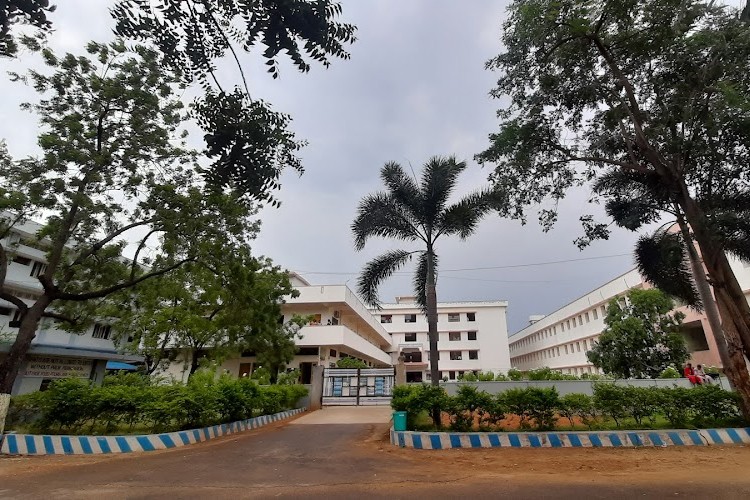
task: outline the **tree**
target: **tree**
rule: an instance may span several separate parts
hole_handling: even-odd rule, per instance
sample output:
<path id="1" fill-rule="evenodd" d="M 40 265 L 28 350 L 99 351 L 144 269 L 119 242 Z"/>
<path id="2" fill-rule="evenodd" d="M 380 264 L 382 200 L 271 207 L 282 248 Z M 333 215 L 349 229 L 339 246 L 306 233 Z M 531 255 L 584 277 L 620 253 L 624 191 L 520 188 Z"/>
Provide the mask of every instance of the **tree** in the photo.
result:
<path id="1" fill-rule="evenodd" d="M 575 1 L 563 3 L 551 0 L 518 1 L 512 4 L 503 40 L 507 50 L 487 65 L 502 72 L 494 96 L 510 96 L 512 105 L 499 113 L 502 121 L 499 133 L 491 135 L 491 146 L 478 156 L 479 162 L 495 162 L 494 183 L 509 194 L 506 214 L 523 218 L 525 205 L 562 198 L 570 187 L 608 176 L 626 180 L 629 185 L 648 186 L 649 200 L 656 206 L 636 209 L 634 227 L 657 220 L 664 211 L 675 212 L 682 232 L 687 231 L 698 246 L 720 310 L 729 349 L 739 349 L 750 356 L 750 308 L 731 268 L 725 252 L 734 252 L 744 259 L 743 250 L 731 245 L 731 230 L 750 235 L 745 214 L 750 198 L 747 191 L 750 105 L 750 25 L 739 18 L 737 11 L 715 3 L 696 0 Z M 586 236 L 577 242 L 582 246 L 594 238 L 607 238 L 608 228 L 587 215 L 582 217 Z M 549 228 L 556 216 L 553 210 L 542 211 L 542 222 Z"/>
<path id="2" fill-rule="evenodd" d="M 42 290 L 29 306 L 4 279 L 12 246 L 0 245 L 0 298 L 10 302 L 21 312 L 18 336 L 0 365 L 0 392 L 8 395 L 43 316 L 53 318 L 72 331 L 82 331 L 95 318 L 100 301 L 113 294 L 168 273 L 195 259 L 204 248 L 211 248 L 220 255 L 227 242 L 246 243 L 255 232 L 256 224 L 249 218 L 256 208 L 239 193 L 205 189 L 194 161 L 197 155 L 181 146 L 179 131 L 184 109 L 173 93 L 180 88 L 179 79 L 166 69 L 157 52 L 138 46 L 130 53 L 121 42 L 106 45 L 89 43 L 86 56 L 57 56 L 49 50 L 42 51 L 50 74 L 31 71 L 29 78 L 41 99 L 24 107 L 38 113 L 42 127 L 38 140 L 44 156 L 0 161 L 0 196 L 5 214 L 0 224 L 0 232 L 7 233 L 13 225 L 28 219 L 44 221 L 32 244 L 46 251 L 46 268 L 38 277 Z M 132 259 L 124 259 L 121 254 L 129 237 L 135 246 Z"/>
<path id="3" fill-rule="evenodd" d="M 358 280 L 358 291 L 365 301 L 374 307 L 379 307 L 378 286 L 415 255 L 419 258 L 413 281 L 414 291 L 418 302 L 428 320 L 430 351 L 430 372 L 432 385 L 439 385 L 438 357 L 437 304 L 436 288 L 438 260 L 434 245 L 439 237 L 457 235 L 463 240 L 472 234 L 482 217 L 497 207 L 499 202 L 499 195 L 491 189 L 478 190 L 449 205 L 448 201 L 456 185 L 458 177 L 466 167 L 466 162 L 459 162 L 453 157 L 432 157 L 424 166 L 420 183 L 411 177 L 397 163 L 387 163 L 381 170 L 381 178 L 387 190 L 368 195 L 360 202 L 352 228 L 355 238 L 355 247 L 360 252 L 371 237 L 384 237 L 424 245 L 423 249 L 411 251 L 403 250 L 390 251 L 374 259 L 366 265 Z"/>
<path id="4" fill-rule="evenodd" d="M 658 213 L 665 215 L 674 221 L 673 226 L 680 229 L 676 232 L 663 226 L 652 233 L 640 237 L 635 249 L 635 258 L 640 272 L 644 279 L 656 287 L 696 309 L 704 310 L 716 343 L 725 374 L 741 397 L 741 406 L 744 415 L 750 416 L 750 378 L 743 349 L 742 341 L 736 329 L 729 323 L 726 328 L 722 325 L 720 312 L 710 288 L 702 260 L 696 249 L 692 232 L 677 204 L 669 205 L 669 192 L 665 193 L 658 182 L 648 176 L 635 176 L 619 171 L 610 171 L 595 182 L 594 191 L 607 197 L 606 210 L 616 224 L 634 231 L 639 230 Z M 696 195 L 698 201 L 724 236 L 724 246 L 730 252 L 746 260 L 750 259 L 750 234 L 748 230 L 748 193 L 736 193 L 727 198 L 727 194 L 721 190 L 712 190 Z"/>
<path id="5" fill-rule="evenodd" d="M 248 346 L 255 352 L 258 363 L 270 372 L 270 383 L 276 383 L 279 374 L 294 357 L 298 349 L 295 341 L 299 336 L 299 330 L 310 322 L 311 317 L 294 315 L 290 320 L 274 329 L 266 329 L 259 335 L 254 335 Z"/>
<path id="6" fill-rule="evenodd" d="M 42 33 L 49 30 L 51 26 L 51 22 L 47 19 L 47 14 L 55 10 L 55 6 L 49 6 L 49 0 L 4 0 L 0 5 L 0 56 L 15 56 L 18 49 L 18 44 L 11 32 L 11 26 L 19 23 L 28 24 L 37 28 Z"/>
<path id="7" fill-rule="evenodd" d="M 348 368 L 363 369 L 368 367 L 366 363 L 362 360 L 350 357 L 345 357 L 338 360 L 336 364 L 337 368 Z"/>
<path id="8" fill-rule="evenodd" d="M 670 365 L 681 366 L 689 357 L 685 340 L 679 332 L 679 328 L 685 316 L 680 312 L 671 312 L 675 303 L 664 293 L 657 289 L 635 290 L 629 291 L 624 305 L 617 299 L 612 299 L 608 305 L 604 331 L 587 355 L 588 360 L 606 373 L 621 378 L 657 378 Z"/>
<path id="9" fill-rule="evenodd" d="M 189 376 L 196 372 L 201 360 L 221 361 L 231 354 L 237 354 L 254 342 L 254 337 L 264 337 L 275 331 L 284 297 L 295 293 L 286 273 L 267 260 L 254 259 L 247 248 L 232 249 L 228 244 L 227 249 L 219 258 L 209 254 L 172 272 L 138 285 L 123 298 L 114 296 L 111 301 L 111 314 L 120 316 L 114 326 L 117 333 L 116 339 L 127 344 L 131 351 L 145 354 L 149 373 L 159 370 L 163 362 L 174 361 L 178 352 L 189 365 Z"/>

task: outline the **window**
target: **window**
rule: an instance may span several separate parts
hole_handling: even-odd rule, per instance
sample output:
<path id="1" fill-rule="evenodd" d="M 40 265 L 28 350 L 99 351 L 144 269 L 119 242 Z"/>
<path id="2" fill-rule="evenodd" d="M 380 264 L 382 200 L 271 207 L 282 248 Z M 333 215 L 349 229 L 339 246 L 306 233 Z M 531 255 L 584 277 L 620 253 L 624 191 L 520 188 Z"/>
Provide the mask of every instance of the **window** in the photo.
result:
<path id="1" fill-rule="evenodd" d="M 460 332 L 449 332 L 449 341 L 459 341 L 461 340 L 461 336 Z"/>
<path id="2" fill-rule="evenodd" d="M 561 328 L 561 332 L 564 332 L 565 330 L 565 324 L 563 323 L 560 324 Z"/>
<path id="3" fill-rule="evenodd" d="M 381 315 L 380 318 L 381 323 L 385 324 L 389 324 L 392 323 L 392 315 Z"/>
<path id="4" fill-rule="evenodd" d="M 469 331 L 468 333 L 467 331 L 468 340 L 472 341 L 476 341 L 477 339 L 477 332 L 475 331 Z M 516 348 L 519 346 L 515 346 Z"/>
<path id="5" fill-rule="evenodd" d="M 34 262 L 32 268 L 30 272 L 30 276 L 34 277 L 38 277 L 46 271 L 47 265 L 40 262 Z"/>
<path id="6" fill-rule="evenodd" d="M 318 347 L 300 347 L 298 350 L 297 354 L 301 355 L 316 356 L 320 353 Z M 342 352 L 339 353 L 341 357 L 346 357 L 344 353 Z"/>
<path id="7" fill-rule="evenodd" d="M 583 319 L 581 315 L 579 315 L 578 318 L 578 325 L 581 326 L 582 326 L 583 322 Z"/>
<path id="8" fill-rule="evenodd" d="M 94 326 L 92 337 L 100 339 L 109 339 L 111 332 L 111 326 L 97 323 Z"/>
<path id="9" fill-rule="evenodd" d="M 472 360 L 477 360 L 478 358 L 478 350 L 470 350 L 468 351 L 469 359 Z"/>
<path id="10" fill-rule="evenodd" d="M 475 313 L 473 312 L 468 312 L 467 315 L 467 321 L 472 322 L 476 321 L 475 320 Z"/>
<path id="11" fill-rule="evenodd" d="M 0 307 L 0 315 L 2 315 L 9 316 L 12 310 L 11 308 L 5 307 Z"/>
<path id="12" fill-rule="evenodd" d="M 567 327 L 570 331 L 571 328 L 570 324 L 570 320 L 566 320 Z"/>
<path id="13" fill-rule="evenodd" d="M 576 342 L 577 353 L 581 351 L 581 347 L 580 342 Z"/>
<path id="14" fill-rule="evenodd" d="M 416 342 L 417 338 L 417 336 L 416 332 L 408 332 L 406 333 L 405 334 L 405 342 Z"/>
<path id="15" fill-rule="evenodd" d="M 31 264 L 32 260 L 29 258 L 17 255 L 13 260 L 13 262 L 23 265 L 27 266 Z"/>
<path id="16" fill-rule="evenodd" d="M 454 371 L 449 371 L 449 379 L 451 380 L 455 380 L 456 376 L 456 372 Z"/>
<path id="17" fill-rule="evenodd" d="M 585 321 L 588 323 L 590 320 L 589 313 L 587 312 L 585 312 L 584 317 L 585 317 Z"/>
<path id="18" fill-rule="evenodd" d="M 560 350 L 559 347 L 554 348 L 556 349 L 556 356 L 558 356 L 559 358 L 560 354 Z"/>
<path id="19" fill-rule="evenodd" d="M 598 312 L 596 308 L 595 307 L 592 311 L 593 315 L 593 319 L 596 320 L 598 319 Z"/>
<path id="20" fill-rule="evenodd" d="M 460 320 L 460 314 L 458 313 L 448 313 L 448 322 L 459 322 Z"/>
<path id="21" fill-rule="evenodd" d="M 404 322 L 409 323 L 416 323 L 416 314 L 405 314 L 404 317 Z"/>
<path id="22" fill-rule="evenodd" d="M 329 353 L 330 357 L 337 357 L 337 351 L 333 349 L 330 349 Z"/>
<path id="23" fill-rule="evenodd" d="M 568 347 L 566 344 L 564 347 L 565 354 L 568 354 Z"/>
<path id="24" fill-rule="evenodd" d="M 601 313 L 603 318 L 606 317 L 606 306 L 602 305 L 604 306 L 601 306 Z"/>
<path id="25" fill-rule="evenodd" d="M 450 359 L 453 360 L 462 360 L 462 351 L 450 351 Z"/>

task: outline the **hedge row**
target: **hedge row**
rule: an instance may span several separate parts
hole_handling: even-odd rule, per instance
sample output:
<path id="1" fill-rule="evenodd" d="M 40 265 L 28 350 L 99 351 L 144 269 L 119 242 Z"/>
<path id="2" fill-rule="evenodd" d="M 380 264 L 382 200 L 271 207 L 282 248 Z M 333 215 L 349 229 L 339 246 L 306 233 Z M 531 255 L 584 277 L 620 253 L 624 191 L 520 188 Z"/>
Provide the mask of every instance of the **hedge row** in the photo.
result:
<path id="1" fill-rule="evenodd" d="M 629 418 L 634 426 L 654 425 L 659 418 L 665 418 L 673 428 L 683 428 L 690 425 L 700 427 L 741 422 L 737 394 L 712 386 L 704 386 L 690 389 L 677 387 L 671 388 L 619 386 L 609 383 L 595 383 L 593 396 L 582 394 L 570 394 L 561 397 L 555 388 L 524 388 L 512 389 L 493 395 L 470 386 L 461 386 L 455 396 L 449 396 L 443 388 L 426 385 L 409 385 L 395 387 L 391 405 L 395 411 L 407 411 L 407 428 L 417 430 L 419 416 L 431 413 L 433 409 L 440 409 L 441 422 L 432 421 L 434 428 L 441 428 L 447 416 L 451 430 L 459 431 L 482 430 L 502 430 L 503 421 L 510 416 L 516 416 L 521 429 L 552 430 L 560 418 L 568 419 L 571 427 L 581 423 L 591 429 L 602 426 L 610 418 L 618 428 Z"/>
<path id="2" fill-rule="evenodd" d="M 136 374 L 129 374 L 106 377 L 103 386 L 94 386 L 87 381 L 78 379 L 63 379 L 51 383 L 47 390 L 12 398 L 8 419 L 8 428 L 23 427 L 25 431 L 40 433 L 106 433 L 129 431 L 135 429 L 162 432 L 202 427 L 242 420 L 294 408 L 297 401 L 308 393 L 302 385 L 283 385 L 261 386 L 252 380 L 231 378 L 225 375 L 218 379 L 211 373 L 198 372 L 192 376 L 187 384 L 158 384 Z"/>

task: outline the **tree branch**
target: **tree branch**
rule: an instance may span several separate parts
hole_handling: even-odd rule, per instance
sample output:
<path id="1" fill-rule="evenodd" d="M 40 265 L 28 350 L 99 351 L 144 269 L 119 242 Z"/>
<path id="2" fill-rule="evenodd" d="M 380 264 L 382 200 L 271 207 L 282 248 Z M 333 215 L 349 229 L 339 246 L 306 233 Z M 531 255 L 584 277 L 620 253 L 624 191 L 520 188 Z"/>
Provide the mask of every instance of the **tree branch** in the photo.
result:
<path id="1" fill-rule="evenodd" d="M 78 320 L 70 317 L 49 311 L 42 312 L 42 317 L 50 318 L 58 320 L 64 322 L 66 322 L 72 325 L 78 325 Z"/>
<path id="2" fill-rule="evenodd" d="M 81 263 L 86 258 L 94 254 L 115 238 L 128 231 L 129 230 L 139 226 L 148 224 L 154 221 L 156 219 L 150 219 L 142 221 L 136 222 L 123 227 L 111 233 L 101 240 L 93 244 L 90 248 L 79 255 L 72 264 L 73 266 Z"/>
<path id="3" fill-rule="evenodd" d="M 6 291 L 2 290 L 0 293 L 0 298 L 9 302 L 16 306 L 20 311 L 24 312 L 28 310 L 28 305 L 20 299 Z"/>
<path id="4" fill-rule="evenodd" d="M 135 285 L 151 278 L 160 276 L 168 273 L 188 262 L 196 260 L 192 257 L 180 261 L 163 269 L 150 272 L 136 279 L 132 279 L 126 282 L 115 285 L 102 289 L 96 291 L 78 294 L 62 292 L 58 292 L 54 297 L 55 299 L 78 302 L 85 301 L 92 299 L 101 298 L 118 291 L 135 286 Z"/>
<path id="5" fill-rule="evenodd" d="M 130 280 L 135 279 L 135 273 L 137 269 L 138 258 L 140 253 L 145 246 L 146 242 L 151 235 L 158 231 L 157 229 L 153 229 L 147 233 L 141 241 L 134 255 L 133 260 L 131 265 L 131 269 Z"/>

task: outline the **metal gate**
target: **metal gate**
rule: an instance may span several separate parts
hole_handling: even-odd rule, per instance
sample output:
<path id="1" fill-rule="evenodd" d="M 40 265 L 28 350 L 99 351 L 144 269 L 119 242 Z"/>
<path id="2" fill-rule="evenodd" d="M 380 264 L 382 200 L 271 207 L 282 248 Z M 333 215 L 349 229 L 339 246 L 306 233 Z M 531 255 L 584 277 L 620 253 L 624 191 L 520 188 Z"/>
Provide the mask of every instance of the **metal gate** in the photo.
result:
<path id="1" fill-rule="evenodd" d="M 395 368 L 387 368 L 379 369 L 373 368 L 363 369 L 325 368 L 324 373 L 322 401 L 323 406 L 338 405 L 390 405 L 392 391 L 395 381 Z"/>

